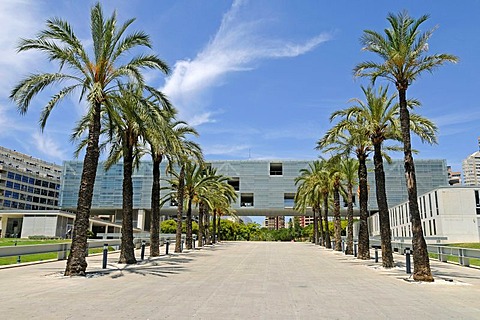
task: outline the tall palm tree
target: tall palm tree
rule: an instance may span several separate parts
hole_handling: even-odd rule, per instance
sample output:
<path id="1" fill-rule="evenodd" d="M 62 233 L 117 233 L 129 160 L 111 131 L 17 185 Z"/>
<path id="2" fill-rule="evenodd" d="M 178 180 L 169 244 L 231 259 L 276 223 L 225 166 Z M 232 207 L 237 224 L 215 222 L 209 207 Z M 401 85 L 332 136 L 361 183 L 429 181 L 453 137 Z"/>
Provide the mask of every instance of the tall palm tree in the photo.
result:
<path id="1" fill-rule="evenodd" d="M 353 255 L 353 188 L 358 182 L 358 172 L 359 164 L 358 160 L 351 158 L 346 157 L 342 157 L 342 159 L 340 162 L 340 170 L 344 176 L 344 181 L 346 189 L 347 195 L 347 233 L 346 246 L 345 253 L 349 255 Z"/>
<path id="2" fill-rule="evenodd" d="M 133 235 L 133 186 L 132 177 L 135 158 L 138 162 L 141 154 L 141 149 L 139 145 L 140 140 L 145 140 L 150 128 L 160 122 L 164 122 L 163 115 L 157 104 L 152 100 L 152 96 L 158 96 L 158 92 L 154 89 L 149 87 L 144 87 L 149 93 L 149 97 L 144 97 L 144 89 L 134 84 L 130 83 L 126 85 L 118 84 L 118 94 L 112 97 L 111 102 L 106 109 L 107 122 L 105 126 L 108 131 L 108 141 L 110 144 L 110 153 L 105 165 L 107 169 L 123 158 L 123 193 L 122 216 L 122 242 L 119 263 L 133 264 L 137 262 L 134 254 Z M 163 111 L 170 112 L 170 110 L 164 110 Z"/>
<path id="3" fill-rule="evenodd" d="M 325 233 L 324 233 L 320 207 L 321 207 L 321 193 L 320 189 L 321 185 L 320 181 L 321 177 L 321 171 L 323 170 L 322 163 L 318 160 L 308 164 L 308 168 L 299 170 L 300 176 L 295 178 L 295 183 L 297 186 L 297 191 L 294 198 L 295 204 L 295 210 L 305 213 L 308 207 L 312 207 L 313 219 L 313 243 L 318 244 L 320 243 L 318 235 L 320 229 L 321 233 L 322 243 L 325 239 Z M 320 221 L 320 227 L 318 226 Z M 319 218 L 317 215 L 318 212 Z"/>
<path id="4" fill-rule="evenodd" d="M 331 189 L 333 197 L 334 231 L 335 244 L 334 251 L 342 251 L 341 242 L 341 229 L 340 206 L 340 195 L 343 190 L 343 185 L 344 175 L 340 168 L 339 162 L 340 158 L 338 155 L 332 157 L 326 161 L 329 178 L 329 182 L 331 183 Z"/>
<path id="5" fill-rule="evenodd" d="M 150 256 L 158 256 L 160 253 L 159 249 L 160 203 L 160 165 L 164 158 L 170 161 L 174 157 L 176 157 L 182 145 L 179 138 L 188 134 L 197 135 L 195 130 L 182 121 L 176 121 L 174 111 L 167 114 L 165 121 L 159 121 L 159 125 L 150 126 L 148 132 L 146 139 L 148 143 L 147 152 L 151 154 L 152 162 L 153 179 L 152 186 L 151 211 L 150 242 Z"/>
<path id="6" fill-rule="evenodd" d="M 427 248 L 422 229 L 420 215 L 418 206 L 416 177 L 411 145 L 410 128 L 410 117 L 407 105 L 407 88 L 425 71 L 431 72 L 436 68 L 448 62 L 457 63 L 458 57 L 448 54 L 442 54 L 426 55 L 429 49 L 428 42 L 435 28 L 423 33 L 418 29 L 430 16 L 424 15 L 417 19 L 412 18 L 404 11 L 398 14 L 388 14 L 387 19 L 391 27 L 384 30 L 386 36 L 371 30 L 365 30 L 360 42 L 364 45 L 364 50 L 378 54 L 382 60 L 380 63 L 369 61 L 358 64 L 353 70 L 356 77 L 369 77 L 373 84 L 378 77 L 382 77 L 395 84 L 399 95 L 400 113 L 400 120 L 404 150 L 404 157 L 407 191 L 408 191 L 409 209 L 411 215 L 413 238 L 412 242 L 413 248 L 414 271 L 413 278 L 419 281 L 434 281 L 431 273 Z"/>
<path id="7" fill-rule="evenodd" d="M 358 190 L 359 196 L 360 218 L 358 241 L 358 248 L 357 259 L 370 260 L 369 236 L 367 218 L 368 220 L 368 194 L 367 171 L 366 161 L 372 150 L 371 142 L 365 134 L 364 124 L 362 119 L 357 119 L 354 121 L 342 119 L 327 132 L 317 143 L 317 149 L 327 152 L 338 152 L 339 154 L 348 155 L 353 152 L 356 156 L 359 163 L 358 172 L 359 186 Z M 330 118 L 331 122 L 339 115 L 335 111 Z"/>
<path id="8" fill-rule="evenodd" d="M 68 84 L 55 93 L 43 109 L 40 118 L 40 125 L 43 130 L 51 112 L 63 99 L 79 91 L 81 100 L 86 99 L 88 103 L 88 141 L 85 154 L 80 186 L 70 254 L 67 261 L 65 276 L 84 276 L 86 269 L 87 235 L 94 184 L 100 151 L 99 146 L 99 138 L 101 130 L 101 117 L 102 107 L 110 100 L 111 92 L 115 90 L 117 82 L 127 78 L 140 84 L 144 83 L 141 69 L 158 69 L 166 73 L 169 71 L 168 66 L 155 55 L 149 54 L 141 54 L 128 59 L 128 53 L 142 47 L 151 48 L 149 36 L 142 32 L 135 32 L 131 34 L 125 34 L 127 29 L 135 20 L 131 18 L 119 27 L 115 11 L 109 19 L 104 17 L 100 3 L 96 3 L 90 10 L 90 22 L 94 56 L 89 57 L 88 52 L 67 21 L 57 18 L 47 20 L 46 29 L 40 32 L 36 38 L 21 40 L 18 51 L 36 50 L 45 53 L 50 61 L 58 62 L 60 69 L 55 73 L 39 73 L 33 74 L 22 80 L 12 91 L 10 97 L 17 105 L 20 113 L 25 114 L 28 110 L 32 98 L 49 86 L 59 84 L 63 82 Z"/>
<path id="9" fill-rule="evenodd" d="M 178 137 L 180 143 L 176 151 L 168 165 L 167 170 L 174 178 L 169 181 L 173 194 L 168 195 L 170 199 L 175 199 L 178 205 L 177 208 L 177 226 L 176 235 L 175 252 L 181 252 L 181 244 L 182 226 L 185 195 L 185 182 L 186 166 L 188 162 L 194 161 L 203 162 L 203 155 L 200 146 L 196 143 L 190 140 L 186 139 L 187 132 L 181 131 L 177 131 Z M 189 232 L 189 227 L 191 236 L 191 225 L 187 223 L 187 235 Z M 179 167 L 179 171 L 175 170 Z"/>

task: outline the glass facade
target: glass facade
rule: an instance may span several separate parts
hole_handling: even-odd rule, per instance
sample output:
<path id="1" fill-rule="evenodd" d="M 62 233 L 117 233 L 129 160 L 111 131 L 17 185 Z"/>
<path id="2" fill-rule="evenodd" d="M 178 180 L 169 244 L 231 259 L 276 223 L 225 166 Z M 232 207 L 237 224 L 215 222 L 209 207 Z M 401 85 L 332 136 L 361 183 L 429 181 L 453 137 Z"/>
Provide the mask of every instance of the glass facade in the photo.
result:
<path id="1" fill-rule="evenodd" d="M 293 180 L 299 175 L 300 170 L 308 167 L 309 160 L 286 160 L 282 161 L 254 160 L 213 161 L 208 162 L 218 173 L 232 178 L 230 182 L 237 191 L 238 198 L 233 208 L 239 210 L 245 209 L 252 210 L 256 209 L 267 210 L 284 210 L 292 207 L 293 194 L 297 191 Z M 107 171 L 102 168 L 104 164 L 100 163 L 97 172 L 92 205 L 92 209 L 120 209 L 122 205 L 122 190 L 123 168 L 121 163 L 114 165 Z M 415 160 L 419 195 L 437 187 L 447 185 L 447 172 L 445 160 Z M 74 161 L 66 161 L 63 166 L 61 195 L 60 202 L 63 209 L 76 209 L 77 199 L 83 162 Z M 403 160 L 394 160 L 391 164 L 385 163 L 385 170 L 388 202 L 391 207 L 407 199 Z M 134 171 L 133 179 L 134 197 L 134 209 L 150 209 L 152 174 L 152 163 L 147 161 L 140 164 L 139 168 Z M 373 168 L 373 164 L 369 160 L 368 165 L 369 201 L 369 210 L 377 210 Z M 161 171 L 163 178 L 166 164 L 162 162 Z M 174 208 L 174 204 L 168 203 L 163 208 Z M 167 193 L 166 189 L 162 195 Z"/>

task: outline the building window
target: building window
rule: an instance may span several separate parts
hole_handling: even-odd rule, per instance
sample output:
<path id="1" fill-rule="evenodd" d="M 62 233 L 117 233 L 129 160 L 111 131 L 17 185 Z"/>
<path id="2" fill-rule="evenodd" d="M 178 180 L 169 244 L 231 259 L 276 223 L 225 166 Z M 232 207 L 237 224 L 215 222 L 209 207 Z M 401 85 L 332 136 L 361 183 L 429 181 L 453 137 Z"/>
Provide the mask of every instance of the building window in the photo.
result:
<path id="1" fill-rule="evenodd" d="M 279 176 L 283 175 L 283 164 L 281 163 L 270 163 L 270 175 L 273 176 Z"/>
<path id="2" fill-rule="evenodd" d="M 229 185 L 233 187 L 235 191 L 239 191 L 240 190 L 239 185 L 240 187 L 240 178 L 238 177 L 234 177 L 230 178 L 227 182 Z"/>
<path id="3" fill-rule="evenodd" d="M 241 193 L 241 200 L 240 198 L 241 207 L 253 207 L 254 205 L 254 194 L 252 193 Z"/>
<path id="4" fill-rule="evenodd" d="M 429 229 L 430 237 L 432 234 L 432 224 L 430 219 L 429 221 Z"/>
<path id="5" fill-rule="evenodd" d="M 294 201 L 295 193 L 284 193 L 284 207 L 287 208 L 293 208 L 294 206 Z"/>
<path id="6" fill-rule="evenodd" d="M 476 207 L 476 211 L 477 215 L 480 215 L 480 200 L 479 191 L 477 190 L 473 191 L 475 192 L 475 197 Z"/>
<path id="7" fill-rule="evenodd" d="M 433 221 L 433 234 L 436 235 L 436 226 L 435 219 L 431 220 Z"/>
<path id="8" fill-rule="evenodd" d="M 430 217 L 433 217 L 432 203 L 431 194 L 428 194 L 429 202 Z"/>
<path id="9" fill-rule="evenodd" d="M 439 215 L 439 211 L 438 200 L 437 191 L 435 191 L 435 199 L 436 211 L 437 215 Z"/>

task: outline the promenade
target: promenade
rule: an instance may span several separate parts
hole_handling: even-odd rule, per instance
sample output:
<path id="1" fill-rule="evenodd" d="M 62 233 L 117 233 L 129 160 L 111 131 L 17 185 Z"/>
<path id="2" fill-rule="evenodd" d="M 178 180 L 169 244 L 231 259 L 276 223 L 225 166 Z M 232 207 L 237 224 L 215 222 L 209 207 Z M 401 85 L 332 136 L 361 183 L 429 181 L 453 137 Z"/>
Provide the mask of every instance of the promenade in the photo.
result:
<path id="1" fill-rule="evenodd" d="M 0 317 L 4 319 L 423 319 L 480 319 L 480 270 L 432 261 L 435 283 L 417 283 L 409 280 L 403 267 L 385 270 L 373 261 L 363 261 L 307 243 L 255 242 L 224 242 L 214 246 L 147 260 L 132 266 L 116 265 L 117 254 L 110 254 L 107 269 L 101 270 L 101 256 L 89 257 L 88 277 L 82 278 L 62 277 L 65 261 L 52 262 L 12 268 L 0 269 Z M 405 258 L 396 254 L 395 259 L 401 264 Z"/>

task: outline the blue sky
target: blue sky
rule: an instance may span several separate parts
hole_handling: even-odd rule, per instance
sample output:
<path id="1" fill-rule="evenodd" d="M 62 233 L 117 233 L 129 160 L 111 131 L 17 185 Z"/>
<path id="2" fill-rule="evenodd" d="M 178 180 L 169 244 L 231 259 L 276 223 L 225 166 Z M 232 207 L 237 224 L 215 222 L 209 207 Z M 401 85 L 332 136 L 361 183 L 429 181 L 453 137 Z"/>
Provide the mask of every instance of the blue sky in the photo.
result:
<path id="1" fill-rule="evenodd" d="M 451 53 L 461 58 L 458 64 L 445 66 L 421 77 L 408 90 L 408 97 L 419 99 L 423 105 L 417 112 L 435 121 L 439 128 L 438 145 L 426 146 L 414 140 L 414 147 L 420 151 L 416 158 L 442 158 L 455 169 L 461 170 L 461 160 L 478 149 L 480 109 L 477 96 L 480 86 L 478 74 L 480 67 L 480 1 L 462 1 L 461 5 L 452 1 L 280 1 L 168 0 L 158 1 L 125 1 L 103 1 L 104 12 L 108 15 L 116 8 L 120 22 L 133 17 L 137 19 L 129 31 L 142 30 L 151 36 L 154 50 L 173 70 L 168 78 L 156 73 L 148 73 L 149 83 L 163 90 L 180 111 L 180 118 L 195 126 L 200 134 L 199 140 L 207 159 L 314 159 L 320 154 L 314 148 L 316 142 L 330 126 L 328 116 L 335 110 L 347 107 L 349 99 L 363 96 L 359 86 L 369 84 L 366 80 L 352 78 L 352 68 L 360 62 L 377 58 L 373 55 L 362 51 L 359 39 L 364 29 L 382 30 L 387 27 L 386 14 L 406 9 L 414 17 L 427 13 L 431 16 L 424 25 L 422 31 L 438 26 L 429 43 L 430 53 Z M 52 114 L 45 131 L 41 133 L 38 126 L 39 113 L 52 91 L 34 98 L 27 116 L 20 116 L 8 96 L 14 85 L 30 72 L 55 70 L 55 65 L 50 64 L 41 54 L 31 52 L 16 54 L 15 49 L 19 39 L 32 37 L 44 27 L 46 19 L 56 16 L 70 21 L 77 35 L 89 47 L 89 10 L 94 1 L 1 0 L 0 5 L 0 145 L 56 163 L 72 158 L 74 148 L 69 139 L 72 127 L 86 107 L 75 99 L 65 100 Z"/>

